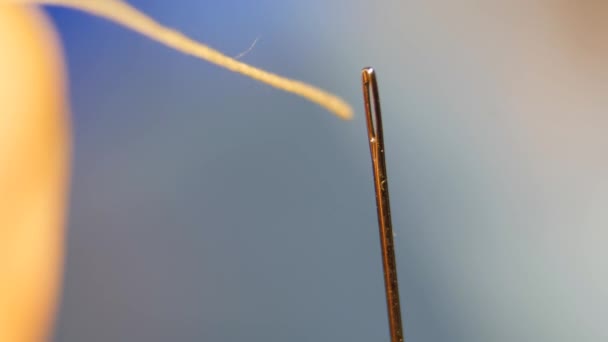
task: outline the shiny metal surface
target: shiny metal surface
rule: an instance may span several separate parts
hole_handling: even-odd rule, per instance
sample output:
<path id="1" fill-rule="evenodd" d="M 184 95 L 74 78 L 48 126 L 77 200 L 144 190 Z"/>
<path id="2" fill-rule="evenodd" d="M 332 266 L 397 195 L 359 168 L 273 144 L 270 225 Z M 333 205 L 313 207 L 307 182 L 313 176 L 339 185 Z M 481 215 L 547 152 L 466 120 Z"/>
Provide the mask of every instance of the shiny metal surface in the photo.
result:
<path id="1" fill-rule="evenodd" d="M 391 342 L 399 342 L 404 341 L 400 305 L 398 283 L 390 209 L 387 172 L 386 168 L 382 121 L 379 94 L 374 68 L 368 67 L 362 70 L 362 82 L 369 142 L 372 161 L 380 236 L 385 287 Z"/>

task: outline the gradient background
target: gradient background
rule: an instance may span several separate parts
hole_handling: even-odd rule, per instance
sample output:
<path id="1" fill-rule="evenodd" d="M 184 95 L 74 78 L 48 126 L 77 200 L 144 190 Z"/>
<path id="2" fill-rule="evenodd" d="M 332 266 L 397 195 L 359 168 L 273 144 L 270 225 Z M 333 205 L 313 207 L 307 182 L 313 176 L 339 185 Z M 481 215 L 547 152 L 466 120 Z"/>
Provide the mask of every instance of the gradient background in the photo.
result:
<path id="1" fill-rule="evenodd" d="M 388 336 L 370 159 L 362 110 L 359 70 L 369 64 L 379 71 L 404 320 L 407 341 L 603 341 L 608 335 L 608 252 L 604 247 L 608 237 L 608 130 L 607 5 L 606 1 L 524 1 L 498 2 L 418 0 L 200 1 L 139 0 L 130 2 L 158 20 L 230 55 L 237 55 L 259 37 L 256 47 L 242 59 L 256 66 L 315 84 L 344 96 L 357 110 L 355 121 L 343 122 L 313 104 L 173 51 L 109 22 L 70 10 L 49 8 L 64 43 L 69 69 L 75 145 L 67 266 L 55 341 L 388 341 Z"/>

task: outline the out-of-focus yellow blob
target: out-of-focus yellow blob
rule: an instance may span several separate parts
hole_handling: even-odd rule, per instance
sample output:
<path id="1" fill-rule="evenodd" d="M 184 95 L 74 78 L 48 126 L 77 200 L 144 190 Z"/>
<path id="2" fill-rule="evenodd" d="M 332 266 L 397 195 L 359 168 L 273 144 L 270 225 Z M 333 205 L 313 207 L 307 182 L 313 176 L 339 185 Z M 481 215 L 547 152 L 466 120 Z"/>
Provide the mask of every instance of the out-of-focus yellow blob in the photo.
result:
<path id="1" fill-rule="evenodd" d="M 69 134 L 63 77 L 63 70 L 55 35 L 43 14 L 34 7 L 0 4 L 0 342 L 45 341 L 49 334 L 58 293 L 61 271 L 69 155 Z"/>

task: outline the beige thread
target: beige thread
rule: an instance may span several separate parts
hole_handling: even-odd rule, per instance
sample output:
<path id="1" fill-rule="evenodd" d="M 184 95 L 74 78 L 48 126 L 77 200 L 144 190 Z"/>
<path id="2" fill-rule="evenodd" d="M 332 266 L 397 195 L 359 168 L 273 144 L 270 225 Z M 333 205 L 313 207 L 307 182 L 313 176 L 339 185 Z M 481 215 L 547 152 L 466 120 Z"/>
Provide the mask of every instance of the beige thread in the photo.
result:
<path id="1" fill-rule="evenodd" d="M 216 50 L 193 40 L 177 31 L 163 26 L 122 0 L 0 0 L 2 2 L 25 4 L 52 5 L 62 6 L 77 9 L 115 22 L 181 52 L 203 59 L 234 72 L 244 75 L 282 90 L 299 95 L 327 109 L 343 119 L 351 119 L 353 114 L 352 108 L 342 99 L 321 89 L 299 81 L 286 78 L 270 72 L 256 68 L 227 56 Z"/>

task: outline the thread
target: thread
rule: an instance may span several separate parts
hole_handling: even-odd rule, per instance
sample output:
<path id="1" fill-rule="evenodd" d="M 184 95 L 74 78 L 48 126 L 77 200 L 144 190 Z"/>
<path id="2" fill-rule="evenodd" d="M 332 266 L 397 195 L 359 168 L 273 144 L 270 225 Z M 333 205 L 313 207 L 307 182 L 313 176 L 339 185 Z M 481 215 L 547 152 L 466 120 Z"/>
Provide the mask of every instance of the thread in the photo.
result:
<path id="1" fill-rule="evenodd" d="M 217 50 L 196 41 L 175 30 L 162 25 L 122 0 L 0 0 L 2 2 L 21 4 L 51 5 L 71 8 L 83 11 L 106 19 L 128 28 L 178 51 L 210 62 L 234 72 L 238 73 L 274 87 L 303 97 L 325 108 L 343 119 L 351 119 L 353 115 L 353 110 L 346 102 L 337 96 L 321 89 L 303 82 L 287 78 L 252 66 L 230 57 Z"/>

